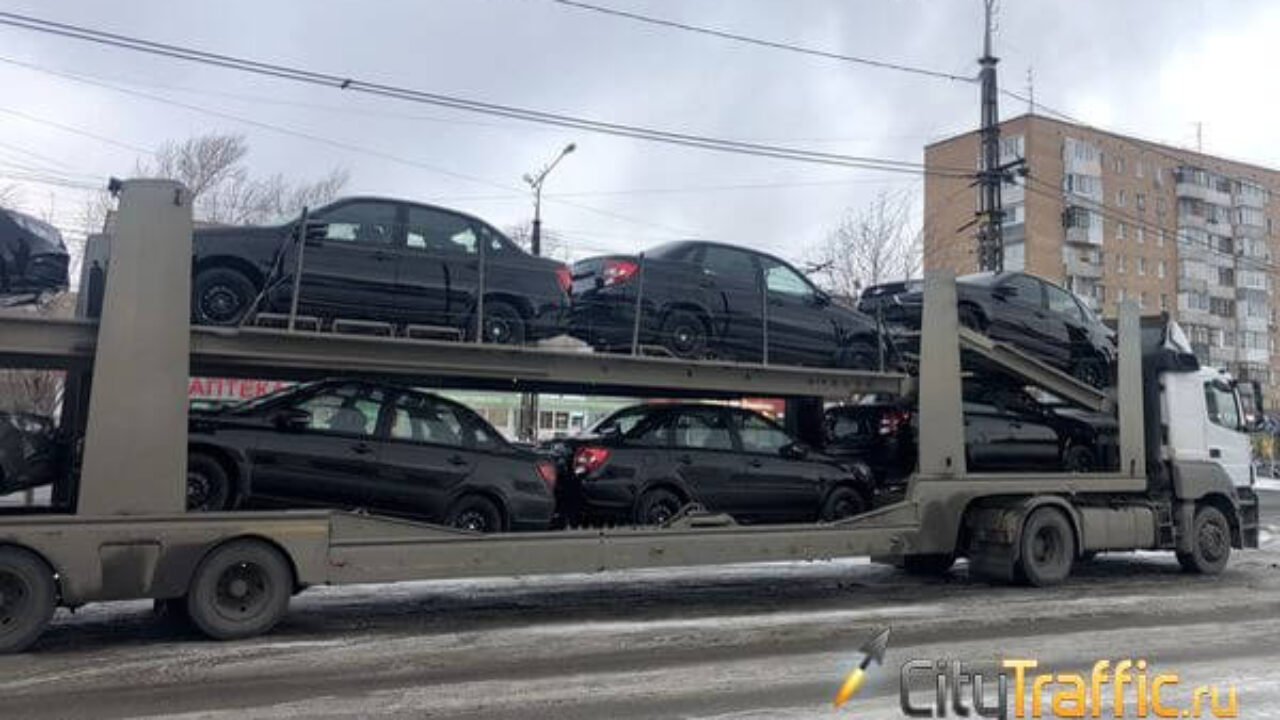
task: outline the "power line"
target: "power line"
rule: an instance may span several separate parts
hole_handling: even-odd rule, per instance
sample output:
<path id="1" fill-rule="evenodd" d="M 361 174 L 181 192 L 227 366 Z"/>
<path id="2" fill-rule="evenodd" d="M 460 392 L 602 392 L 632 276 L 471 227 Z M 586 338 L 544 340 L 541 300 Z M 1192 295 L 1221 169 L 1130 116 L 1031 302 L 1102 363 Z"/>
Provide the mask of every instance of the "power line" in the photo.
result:
<path id="1" fill-rule="evenodd" d="M 27 121 L 52 127 L 71 133 L 86 137 L 123 149 L 146 154 L 152 154 L 151 150 L 103 136 L 92 132 L 56 121 L 36 116 L 20 111 L 8 108 L 0 107 L 0 113 L 6 114 L 23 119 Z"/>
<path id="2" fill-rule="evenodd" d="M 974 83 L 975 78 L 900 63 L 850 55 L 801 46 L 796 44 L 753 37 L 707 27 L 694 25 L 574 0 L 550 0 L 560 5 L 630 20 L 646 24 L 680 30 L 747 44 L 883 69 L 958 82 Z"/>
<path id="3" fill-rule="evenodd" d="M 802 150 L 781 146 L 751 143 L 603 121 L 394 86 L 162 43 L 11 13 L 0 12 L 0 24 L 134 51 L 303 83 L 425 104 L 597 133 L 706 150 L 809 163 L 917 174 L 929 172 L 948 174 L 946 170 L 928 171 L 921 163 Z M 956 169 L 952 174 L 969 173 Z"/>

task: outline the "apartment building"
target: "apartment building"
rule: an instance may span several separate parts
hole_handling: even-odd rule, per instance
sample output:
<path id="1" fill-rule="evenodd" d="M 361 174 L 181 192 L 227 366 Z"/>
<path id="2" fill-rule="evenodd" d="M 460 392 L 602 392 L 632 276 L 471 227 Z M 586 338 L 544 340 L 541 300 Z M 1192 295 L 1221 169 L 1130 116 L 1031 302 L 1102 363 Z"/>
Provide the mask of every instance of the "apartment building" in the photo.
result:
<path id="1" fill-rule="evenodd" d="M 1114 317 L 1120 302 L 1132 299 L 1148 315 L 1167 311 L 1185 328 L 1201 361 L 1229 369 L 1240 378 L 1264 381 L 1272 407 L 1280 407 L 1280 328 L 1276 327 L 1276 263 L 1280 256 L 1280 171 L 1029 114 L 1001 123 L 1001 162 L 1024 158 L 1026 175 L 1003 188 L 1005 267 L 1035 273 L 1068 287 L 1104 317 Z M 973 224 L 976 193 L 969 180 L 932 173 L 925 180 L 924 269 L 946 268 L 960 274 L 977 270 Z M 943 171 L 977 168 L 980 141 L 976 131 L 930 144 L 924 151 L 927 169 Z"/>

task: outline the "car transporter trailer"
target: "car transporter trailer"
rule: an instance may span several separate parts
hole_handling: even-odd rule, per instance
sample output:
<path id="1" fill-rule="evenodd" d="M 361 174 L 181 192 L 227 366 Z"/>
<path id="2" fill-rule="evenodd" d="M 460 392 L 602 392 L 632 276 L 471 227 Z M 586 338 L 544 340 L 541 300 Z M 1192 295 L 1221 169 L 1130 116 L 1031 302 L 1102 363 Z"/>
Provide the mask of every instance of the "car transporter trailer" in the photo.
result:
<path id="1" fill-rule="evenodd" d="M 0 314 L 0 366 L 66 369 L 70 377 L 90 375 L 81 468 L 64 506 L 0 515 L 0 652 L 20 652 L 38 639 L 57 607 L 112 600 L 155 599 L 183 609 L 204 633 L 224 640 L 268 632 L 284 614 L 293 594 L 311 585 L 361 583 L 867 556 L 893 560 L 915 570 L 946 569 L 957 555 L 966 556 L 977 575 L 1049 585 L 1065 578 L 1075 557 L 1096 551 L 1148 548 L 1191 552 L 1202 539 L 1189 530 L 1198 504 L 1213 503 L 1231 514 L 1234 547 L 1257 546 L 1255 498 L 1222 483 L 1221 473 L 1187 473 L 1174 494 L 1149 491 L 1138 314 L 1130 302 L 1121 312 L 1118 387 L 1112 394 L 1094 389 L 1013 349 L 958 327 L 952 277 L 928 277 L 919 380 L 897 374 L 594 354 L 437 341 L 255 329 L 190 328 L 189 315 L 192 212 L 188 191 L 172 181 L 132 180 L 122 183 L 118 223 L 111 245 L 100 321 L 54 320 Z M 903 501 L 839 522 L 743 527 L 722 516 L 683 515 L 665 527 L 593 529 L 483 535 L 413 521 L 331 510 L 185 512 L 187 383 L 192 373 L 300 379 L 339 373 L 391 377 L 421 384 L 642 395 L 724 397 L 754 395 L 807 399 L 808 413 L 822 408 L 817 398 L 844 399 L 859 393 L 915 394 L 919 401 L 919 463 Z M 965 465 L 960 366 L 961 347 L 986 362 L 1084 407 L 1119 409 L 1120 470 L 1086 474 L 970 474 Z"/>

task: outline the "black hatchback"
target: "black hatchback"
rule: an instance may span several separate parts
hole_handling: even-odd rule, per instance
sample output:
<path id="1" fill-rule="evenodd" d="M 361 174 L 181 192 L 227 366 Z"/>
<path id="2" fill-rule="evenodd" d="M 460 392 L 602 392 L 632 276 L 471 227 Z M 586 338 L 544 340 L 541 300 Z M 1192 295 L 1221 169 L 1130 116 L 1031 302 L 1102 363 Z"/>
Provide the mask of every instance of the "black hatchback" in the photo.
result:
<path id="1" fill-rule="evenodd" d="M 189 413 L 188 508 L 196 510 L 273 506 L 363 509 L 481 532 L 545 529 L 554 512 L 555 465 L 506 442 L 482 417 L 458 403 L 408 387 L 357 380 L 335 379 L 299 385 L 218 411 Z"/>
<path id="2" fill-rule="evenodd" d="M 645 525 L 664 524 L 692 503 L 714 513 L 725 513 L 742 523 L 833 521 L 859 514 L 870 507 L 870 472 L 862 463 L 843 463 L 810 450 L 763 415 L 736 407 L 685 403 L 640 405 L 622 410 L 600 425 L 597 432 L 557 442 L 554 451 L 561 456 L 561 476 L 556 488 L 559 509 L 568 524 L 613 520 Z"/>
<path id="3" fill-rule="evenodd" d="M 879 336 L 871 318 L 836 301 L 788 263 L 770 255 L 727 244 L 683 240 L 658 246 L 638 255 L 614 255 L 589 258 L 573 264 L 571 334 L 602 351 L 629 351 L 636 331 L 636 309 L 641 308 L 637 342 L 683 359 L 715 358 L 751 362 L 764 360 L 766 343 L 768 362 L 781 364 L 876 369 L 880 358 Z"/>

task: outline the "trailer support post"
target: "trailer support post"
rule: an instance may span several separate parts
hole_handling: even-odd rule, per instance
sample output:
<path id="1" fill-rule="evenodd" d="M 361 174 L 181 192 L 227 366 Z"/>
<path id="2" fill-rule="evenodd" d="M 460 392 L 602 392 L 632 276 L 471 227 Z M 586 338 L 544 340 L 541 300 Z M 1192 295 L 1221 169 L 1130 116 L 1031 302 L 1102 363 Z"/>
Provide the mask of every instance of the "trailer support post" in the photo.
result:
<path id="1" fill-rule="evenodd" d="M 967 472 L 964 449 L 964 429 L 961 400 L 960 359 L 955 278 L 949 273 L 932 273 L 926 276 L 921 344 L 919 382 L 919 463 L 918 470 L 921 475 L 963 477 Z"/>

